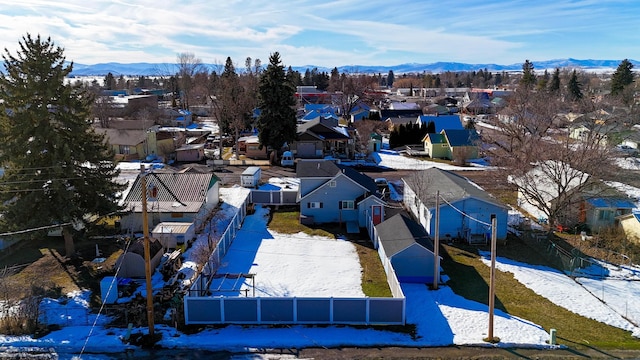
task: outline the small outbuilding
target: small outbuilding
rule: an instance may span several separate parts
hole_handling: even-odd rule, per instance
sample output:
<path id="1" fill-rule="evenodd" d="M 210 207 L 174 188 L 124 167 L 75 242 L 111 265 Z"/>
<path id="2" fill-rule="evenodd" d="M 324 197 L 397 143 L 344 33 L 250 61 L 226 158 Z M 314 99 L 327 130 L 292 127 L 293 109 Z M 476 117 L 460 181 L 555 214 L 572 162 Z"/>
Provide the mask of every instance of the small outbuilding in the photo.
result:
<path id="1" fill-rule="evenodd" d="M 399 281 L 407 283 L 432 283 L 434 278 L 434 258 L 433 244 L 427 231 L 418 223 L 403 214 L 397 214 L 375 226 L 377 234 L 374 244 L 377 250 L 387 273 L 389 265 L 393 268 Z"/>
<path id="2" fill-rule="evenodd" d="M 139 238 L 132 243 L 126 252 L 121 255 L 116 261 L 116 268 L 119 268 L 118 277 L 129 278 L 145 278 L 144 238 Z M 158 266 L 164 253 L 162 244 L 158 241 L 154 239 L 150 239 L 149 245 L 150 253 L 150 263 L 152 271 Z"/>
<path id="3" fill-rule="evenodd" d="M 183 246 L 195 238 L 195 228 L 193 222 L 161 222 L 152 230 L 152 237 L 160 242 L 165 249 L 175 249 Z"/>

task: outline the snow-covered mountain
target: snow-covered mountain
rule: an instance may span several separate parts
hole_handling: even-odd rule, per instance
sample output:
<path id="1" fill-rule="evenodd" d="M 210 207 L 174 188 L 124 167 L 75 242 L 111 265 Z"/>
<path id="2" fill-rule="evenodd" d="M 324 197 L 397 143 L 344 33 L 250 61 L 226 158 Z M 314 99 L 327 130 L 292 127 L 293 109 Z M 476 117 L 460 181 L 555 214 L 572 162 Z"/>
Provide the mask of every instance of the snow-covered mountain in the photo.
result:
<path id="1" fill-rule="evenodd" d="M 421 63 L 408 63 L 391 66 L 361 65 L 346 65 L 337 67 L 341 73 L 354 73 L 385 74 L 392 70 L 395 74 L 408 73 L 440 73 L 448 71 L 458 72 L 463 71 L 474 71 L 486 69 L 490 71 L 521 71 L 522 63 L 505 65 L 495 64 L 472 64 L 453 62 L 436 62 L 427 64 Z M 177 65 L 169 63 L 119 63 L 112 62 L 91 65 L 79 64 L 75 63 L 71 76 L 104 76 L 110 72 L 114 75 L 137 76 L 168 76 L 176 73 Z M 568 58 L 542 61 L 532 61 L 535 69 L 576 68 L 587 70 L 615 70 L 622 60 L 600 60 L 588 59 L 584 60 Z M 321 72 L 330 72 L 332 68 L 309 65 L 291 67 L 303 74 L 308 69 L 316 69 Z M 203 64 L 211 69 L 219 69 L 219 64 Z M 640 61 L 630 60 L 636 68 L 640 67 Z"/>

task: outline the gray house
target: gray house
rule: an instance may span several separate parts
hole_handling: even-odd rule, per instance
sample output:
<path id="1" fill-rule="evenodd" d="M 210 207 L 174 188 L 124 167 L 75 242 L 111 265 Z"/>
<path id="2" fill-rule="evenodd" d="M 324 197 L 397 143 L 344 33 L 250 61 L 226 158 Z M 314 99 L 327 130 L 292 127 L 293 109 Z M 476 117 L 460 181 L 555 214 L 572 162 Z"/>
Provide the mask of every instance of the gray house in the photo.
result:
<path id="1" fill-rule="evenodd" d="M 346 223 L 349 232 L 358 232 L 360 227 L 365 227 L 369 217 L 376 225 L 384 220 L 384 202 L 373 179 L 350 168 L 328 160 L 306 160 L 298 162 L 296 172 L 300 182 L 298 199 L 300 204 L 301 223 Z"/>
<path id="2" fill-rule="evenodd" d="M 507 235 L 507 228 L 508 208 L 491 195 L 466 178 L 451 172 L 436 168 L 430 168 L 403 180 L 405 186 L 404 203 L 406 207 L 432 237 L 435 232 L 435 221 L 436 193 L 440 194 L 440 215 L 439 234 L 441 238 L 456 238 L 471 243 L 485 243 L 489 238 L 491 231 L 490 226 L 492 213 L 496 215 L 497 225 L 497 238 L 501 240 L 505 239 Z"/>
<path id="3" fill-rule="evenodd" d="M 434 248 L 430 236 L 421 225 L 403 214 L 397 214 L 375 226 L 377 235 L 374 244 L 385 267 L 391 266 L 400 282 L 417 283 L 432 283 L 434 272 Z"/>

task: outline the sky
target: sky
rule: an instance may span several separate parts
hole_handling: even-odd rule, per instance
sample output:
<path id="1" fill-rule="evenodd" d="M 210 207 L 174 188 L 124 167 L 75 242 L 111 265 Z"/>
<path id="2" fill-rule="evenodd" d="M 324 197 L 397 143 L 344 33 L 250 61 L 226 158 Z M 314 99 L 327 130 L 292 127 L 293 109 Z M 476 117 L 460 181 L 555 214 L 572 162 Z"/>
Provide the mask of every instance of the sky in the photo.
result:
<path id="1" fill-rule="evenodd" d="M 640 14 L 640 3 L 635 0 L 517 0 L 497 1 L 455 0 L 444 3 L 430 0 L 348 0 L 310 1 L 237 0 L 217 1 L 195 0 L 170 1 L 164 0 L 101 0 L 91 1 L 69 0 L 62 1 L 32 0 L 14 1 L 0 0 L 0 48 L 15 52 L 22 37 L 28 34 L 51 38 L 55 44 L 64 48 L 67 59 L 79 64 L 157 62 L 175 63 L 179 53 L 192 53 L 204 63 L 223 64 L 228 56 L 243 68 L 247 56 L 267 64 L 270 53 L 278 51 L 285 66 L 314 65 L 324 67 L 365 65 L 391 66 L 408 63 L 460 62 L 474 64 L 494 63 L 503 65 L 565 58 L 609 60 L 640 59 L 640 32 L 636 31 Z"/>

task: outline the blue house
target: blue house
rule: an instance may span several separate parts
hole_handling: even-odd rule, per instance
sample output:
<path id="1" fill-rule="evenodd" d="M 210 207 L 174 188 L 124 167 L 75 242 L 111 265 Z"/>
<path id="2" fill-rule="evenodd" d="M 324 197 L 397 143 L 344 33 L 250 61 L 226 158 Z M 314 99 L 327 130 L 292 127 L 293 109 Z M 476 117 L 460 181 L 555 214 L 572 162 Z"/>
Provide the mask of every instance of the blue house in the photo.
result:
<path id="1" fill-rule="evenodd" d="M 432 121 L 435 125 L 435 133 L 439 133 L 443 130 L 453 130 L 457 129 L 461 130 L 464 129 L 459 115 L 420 115 L 417 119 L 416 124 L 426 127 Z"/>
<path id="2" fill-rule="evenodd" d="M 297 163 L 296 173 L 300 181 L 298 200 L 300 205 L 301 222 L 310 224 L 315 223 L 346 223 L 348 231 L 359 232 L 359 227 L 365 227 L 370 218 L 376 225 L 384 220 L 384 202 L 373 179 L 349 167 L 341 165 L 329 160 L 304 160 Z"/>
<path id="3" fill-rule="evenodd" d="M 417 172 L 413 176 L 403 179 L 404 185 L 404 205 L 432 237 L 435 233 L 436 217 L 436 198 L 439 193 L 440 222 L 439 227 L 439 235 L 441 239 L 456 238 L 471 243 L 486 243 L 490 236 L 491 215 L 495 214 L 497 222 L 497 238 L 501 240 L 506 239 L 507 231 L 508 208 L 491 195 L 466 178 L 449 171 L 435 168 Z"/>

